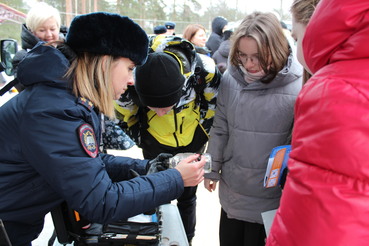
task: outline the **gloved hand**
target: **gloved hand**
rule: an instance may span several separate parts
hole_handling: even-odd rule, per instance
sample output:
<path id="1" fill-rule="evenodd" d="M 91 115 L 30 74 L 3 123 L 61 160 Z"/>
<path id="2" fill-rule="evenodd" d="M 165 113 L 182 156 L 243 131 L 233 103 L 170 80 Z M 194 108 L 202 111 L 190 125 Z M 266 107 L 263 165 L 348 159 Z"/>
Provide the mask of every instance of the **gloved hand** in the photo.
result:
<path id="1" fill-rule="evenodd" d="M 140 176 L 137 172 L 132 169 L 130 169 L 130 172 L 133 178 L 139 177 Z"/>
<path id="2" fill-rule="evenodd" d="M 170 158 L 174 156 L 171 154 L 165 153 L 161 153 L 154 159 L 149 161 L 146 167 L 146 175 L 147 175 L 163 171 L 169 168 L 168 161 L 169 157 Z"/>

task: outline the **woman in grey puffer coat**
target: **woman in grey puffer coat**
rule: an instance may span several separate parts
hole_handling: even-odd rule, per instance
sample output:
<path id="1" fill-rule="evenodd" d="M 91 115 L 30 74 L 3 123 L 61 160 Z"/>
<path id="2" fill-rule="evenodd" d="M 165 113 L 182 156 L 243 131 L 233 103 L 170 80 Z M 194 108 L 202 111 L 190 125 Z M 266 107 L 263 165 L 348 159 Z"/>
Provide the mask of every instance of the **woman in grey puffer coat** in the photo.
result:
<path id="1" fill-rule="evenodd" d="M 263 182 L 269 157 L 273 148 L 280 145 L 288 144 L 288 140 L 292 130 L 294 114 L 294 106 L 296 98 L 302 86 L 302 67 L 297 61 L 293 52 L 283 34 L 279 21 L 272 13 L 265 13 L 255 12 L 246 16 L 231 38 L 232 45 L 229 60 L 229 66 L 223 77 L 220 87 L 214 121 L 210 136 L 208 151 L 212 156 L 213 164 L 213 171 L 205 176 L 204 186 L 210 191 L 215 190 L 216 182 L 219 181 L 219 196 L 222 209 L 220 223 L 220 246 L 231 245 L 264 245 L 266 239 L 261 213 L 267 211 L 278 208 L 281 192 L 279 187 L 264 189 Z"/>

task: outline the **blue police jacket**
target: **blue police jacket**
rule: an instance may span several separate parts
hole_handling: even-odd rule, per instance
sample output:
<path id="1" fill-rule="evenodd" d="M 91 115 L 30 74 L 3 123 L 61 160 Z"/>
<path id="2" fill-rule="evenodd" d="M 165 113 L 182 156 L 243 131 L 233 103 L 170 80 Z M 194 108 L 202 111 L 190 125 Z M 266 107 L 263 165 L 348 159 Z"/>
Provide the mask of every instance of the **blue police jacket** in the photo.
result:
<path id="1" fill-rule="evenodd" d="M 38 227 L 41 231 L 44 215 L 65 200 L 73 209 L 89 220 L 100 223 L 106 223 L 127 218 L 146 211 L 177 198 L 181 195 L 184 189 L 183 181 L 179 172 L 173 169 L 150 175 L 131 179 L 129 168 L 145 175 L 145 168 L 148 161 L 97 153 L 97 148 L 100 141 L 100 114 L 87 99 L 75 97 L 68 89 L 69 81 L 63 77 L 69 66 L 69 62 L 63 54 L 56 48 L 39 44 L 28 53 L 18 66 L 18 79 L 27 88 L 2 106 L 0 111 L 0 218 L 5 222 L 19 222 L 26 226 L 32 235 L 32 228 Z"/>

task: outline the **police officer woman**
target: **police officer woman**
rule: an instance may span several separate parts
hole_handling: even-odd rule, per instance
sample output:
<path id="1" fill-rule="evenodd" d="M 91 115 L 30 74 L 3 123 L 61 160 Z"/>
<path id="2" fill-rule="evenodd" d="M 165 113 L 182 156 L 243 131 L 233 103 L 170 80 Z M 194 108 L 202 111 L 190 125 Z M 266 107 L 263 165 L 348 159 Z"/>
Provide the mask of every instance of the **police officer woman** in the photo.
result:
<path id="1" fill-rule="evenodd" d="M 143 176 L 148 170 L 159 164 L 159 157 L 151 161 L 127 158 L 98 153 L 101 128 L 100 113 L 114 117 L 114 99 L 118 99 L 128 86 L 134 84 L 132 72 L 135 66 L 145 63 L 148 50 L 148 39 L 146 33 L 129 18 L 114 14 L 98 12 L 74 17 L 65 41 L 55 41 L 56 46 L 39 42 L 25 57 L 19 64 L 18 79 L 27 88 L 0 108 L 0 215 L 13 245 L 29 245 L 42 230 L 44 217 L 47 213 L 63 201 L 87 219 L 94 222 L 105 223 L 127 218 L 146 211 L 177 198 L 182 194 L 185 186 L 195 186 L 203 180 L 205 159 L 191 164 L 199 155 L 194 155 L 181 162 L 176 168 L 126 181 L 132 177 L 128 170 L 132 169 Z"/>

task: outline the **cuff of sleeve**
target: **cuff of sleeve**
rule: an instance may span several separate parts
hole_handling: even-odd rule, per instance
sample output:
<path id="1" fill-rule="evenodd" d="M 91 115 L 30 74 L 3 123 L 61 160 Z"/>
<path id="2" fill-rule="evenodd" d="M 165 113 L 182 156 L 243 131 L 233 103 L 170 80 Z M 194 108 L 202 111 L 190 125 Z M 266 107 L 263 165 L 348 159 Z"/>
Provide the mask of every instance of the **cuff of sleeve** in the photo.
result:
<path id="1" fill-rule="evenodd" d="M 210 179 L 214 181 L 219 181 L 220 179 L 220 173 L 212 171 L 211 173 L 206 173 L 204 174 L 204 178 Z"/>

